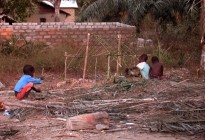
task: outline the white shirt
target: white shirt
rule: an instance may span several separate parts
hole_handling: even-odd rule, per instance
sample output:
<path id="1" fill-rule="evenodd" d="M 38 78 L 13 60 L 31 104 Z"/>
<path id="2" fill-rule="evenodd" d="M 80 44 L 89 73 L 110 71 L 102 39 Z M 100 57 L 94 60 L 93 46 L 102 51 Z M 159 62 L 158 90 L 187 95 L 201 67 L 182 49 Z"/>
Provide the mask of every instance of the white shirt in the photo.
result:
<path id="1" fill-rule="evenodd" d="M 146 62 L 142 62 L 138 64 L 137 63 L 137 68 L 141 69 L 140 70 L 140 72 L 143 78 L 145 79 L 149 79 L 149 73 L 150 67 Z"/>

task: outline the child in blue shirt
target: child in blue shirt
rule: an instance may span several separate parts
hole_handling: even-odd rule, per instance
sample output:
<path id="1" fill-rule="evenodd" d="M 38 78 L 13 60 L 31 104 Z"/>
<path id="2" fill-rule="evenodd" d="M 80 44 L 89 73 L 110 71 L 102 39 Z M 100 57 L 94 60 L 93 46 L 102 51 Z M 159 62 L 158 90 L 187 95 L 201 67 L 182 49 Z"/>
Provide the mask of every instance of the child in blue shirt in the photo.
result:
<path id="1" fill-rule="evenodd" d="M 34 84 L 41 84 L 44 78 L 45 77 L 37 78 L 33 78 L 35 71 L 34 67 L 31 65 L 25 65 L 23 68 L 23 72 L 24 74 L 19 80 L 16 84 L 14 90 L 16 98 L 20 100 L 24 98 L 28 97 L 29 94 L 31 90 L 33 90 L 37 92 L 41 92 L 41 90 L 40 89 L 36 89 L 34 86 Z"/>

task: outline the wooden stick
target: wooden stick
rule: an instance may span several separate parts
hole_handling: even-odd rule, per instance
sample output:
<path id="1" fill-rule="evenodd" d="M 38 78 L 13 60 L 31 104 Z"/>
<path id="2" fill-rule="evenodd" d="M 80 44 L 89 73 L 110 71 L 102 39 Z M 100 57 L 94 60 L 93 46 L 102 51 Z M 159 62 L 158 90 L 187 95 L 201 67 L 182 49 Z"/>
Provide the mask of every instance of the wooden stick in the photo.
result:
<path id="1" fill-rule="evenodd" d="M 121 66 L 121 36 L 122 35 L 118 34 L 118 54 L 117 59 L 116 72 L 116 76 L 120 75 L 119 74 L 119 66 Z"/>
<path id="2" fill-rule="evenodd" d="M 87 43 L 85 55 L 84 67 L 83 72 L 83 82 L 84 82 L 86 74 L 87 63 L 88 57 L 89 41 L 90 39 L 90 33 L 88 33 L 87 36 Z"/>
<path id="3" fill-rule="evenodd" d="M 136 67 L 136 55 L 132 56 L 133 60 L 133 67 Z"/>
<path id="4" fill-rule="evenodd" d="M 41 73 L 41 76 L 44 76 L 44 72 L 45 70 L 43 66 Z"/>
<path id="5" fill-rule="evenodd" d="M 110 55 L 108 55 L 108 64 L 107 73 L 107 77 L 110 78 Z"/>
<path id="6" fill-rule="evenodd" d="M 97 58 L 96 56 L 95 68 L 95 84 L 97 80 Z"/>
<path id="7" fill-rule="evenodd" d="M 79 137 L 81 136 L 77 135 L 71 133 L 69 134 L 62 134 L 51 137 L 51 138 L 55 138 L 66 137 L 72 137 L 81 138 Z"/>
<path id="8" fill-rule="evenodd" d="M 66 51 L 65 54 L 65 67 L 64 72 L 65 76 L 64 74 L 64 80 L 68 79 L 67 78 L 67 62 L 68 56 Z"/>

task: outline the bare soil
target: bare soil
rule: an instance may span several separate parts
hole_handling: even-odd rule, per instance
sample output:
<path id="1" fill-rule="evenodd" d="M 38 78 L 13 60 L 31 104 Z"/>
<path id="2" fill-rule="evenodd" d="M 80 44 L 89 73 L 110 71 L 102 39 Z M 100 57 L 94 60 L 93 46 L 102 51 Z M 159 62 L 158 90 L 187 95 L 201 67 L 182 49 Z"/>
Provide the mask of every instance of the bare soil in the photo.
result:
<path id="1" fill-rule="evenodd" d="M 0 114 L 0 130 L 4 129 L 8 131 L 16 130 L 18 131 L 15 135 L 0 136 L 0 139 L 13 140 L 73 140 L 77 139 L 84 140 L 137 140 L 135 139 L 144 140 L 201 140 L 205 139 L 203 133 L 198 135 L 188 135 L 185 133 L 155 133 L 146 131 L 142 131 L 139 129 L 133 129 L 121 131 L 113 132 L 98 131 L 96 130 L 68 131 L 66 128 L 65 121 L 58 118 L 66 118 L 66 116 L 61 116 L 51 115 L 47 114 L 45 110 L 39 109 L 27 108 L 27 113 L 24 109 L 24 115 L 11 118 L 7 116 L 3 115 L 3 110 Z M 66 94 L 67 98 L 67 102 L 71 102 L 76 99 L 87 100 L 99 99 L 103 100 L 114 99 L 123 99 L 134 98 L 138 99 L 149 98 L 155 98 L 157 92 L 157 98 L 162 99 L 167 98 L 168 94 L 169 95 L 168 99 L 172 100 L 176 98 L 181 99 L 186 97 L 189 98 L 195 98 L 201 97 L 204 93 L 204 88 L 197 88 L 204 83 L 203 79 L 195 77 L 189 73 L 188 69 L 173 69 L 165 72 L 166 78 L 163 80 L 151 80 L 147 82 L 140 85 L 134 87 L 131 92 L 124 92 L 120 91 L 118 92 L 110 91 L 114 94 L 106 94 L 102 93 L 101 95 L 97 94 L 85 96 L 82 96 L 83 91 L 73 93 L 67 92 Z M 64 76 L 60 75 L 51 73 L 46 75 L 47 76 L 42 85 L 38 85 L 42 90 L 42 94 L 47 94 L 46 98 L 42 100 L 36 100 L 31 94 L 27 100 L 29 101 L 44 102 L 46 104 L 52 102 L 58 102 L 65 101 L 65 91 L 76 88 L 82 88 L 82 86 L 84 90 L 89 90 L 89 89 L 107 85 L 111 86 L 114 82 L 112 80 L 106 81 L 102 79 L 97 79 L 97 83 L 94 82 L 94 79 L 87 80 L 83 83 L 81 79 L 69 78 L 67 82 L 62 81 L 63 77 Z M 21 75 L 12 76 L 4 75 L 0 80 L 7 86 L 0 91 L 0 101 L 4 102 L 9 109 L 15 109 L 20 107 L 16 106 L 22 102 L 16 99 L 12 91 L 15 83 Z M 183 91 L 179 90 L 179 86 L 189 87 L 193 87 L 191 91 Z M 120 121 L 116 121 L 111 120 L 111 122 L 115 122 L 116 127 Z M 137 80 L 137 78 L 127 78 L 130 80 Z M 169 91 L 167 95 L 163 93 Z M 140 114 L 140 112 L 135 114 L 136 116 Z M 177 91 L 172 93 L 174 94 L 169 93 L 172 91 Z M 178 85 L 181 81 L 185 81 L 180 84 Z M 77 98 L 79 94 L 81 98 Z M 195 94 L 191 94 L 191 92 Z"/>

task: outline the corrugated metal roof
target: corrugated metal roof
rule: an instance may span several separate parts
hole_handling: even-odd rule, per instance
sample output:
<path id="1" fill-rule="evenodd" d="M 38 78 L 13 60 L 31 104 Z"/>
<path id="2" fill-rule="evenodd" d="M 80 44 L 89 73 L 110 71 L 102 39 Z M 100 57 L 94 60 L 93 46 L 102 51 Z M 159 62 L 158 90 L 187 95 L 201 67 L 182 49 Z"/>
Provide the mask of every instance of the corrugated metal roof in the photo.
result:
<path id="1" fill-rule="evenodd" d="M 60 8 L 78 8 L 78 6 L 76 0 L 61 0 Z M 44 0 L 46 1 L 41 1 L 44 3 L 50 6 L 54 7 L 53 4 L 48 1 Z"/>
<path id="2" fill-rule="evenodd" d="M 0 14 L 0 19 L 4 18 L 5 17 L 13 21 L 16 21 L 11 17 L 7 15 L 3 14 L 1 16 Z"/>

